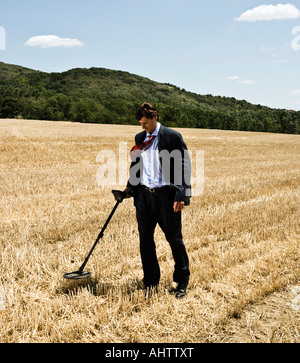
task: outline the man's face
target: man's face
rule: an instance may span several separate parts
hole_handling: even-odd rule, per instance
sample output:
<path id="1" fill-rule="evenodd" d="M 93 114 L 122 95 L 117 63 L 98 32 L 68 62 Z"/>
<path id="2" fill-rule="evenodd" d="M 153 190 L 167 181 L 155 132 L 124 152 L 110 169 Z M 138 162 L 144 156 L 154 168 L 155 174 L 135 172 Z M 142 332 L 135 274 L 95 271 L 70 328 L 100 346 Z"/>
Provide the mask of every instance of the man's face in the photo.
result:
<path id="1" fill-rule="evenodd" d="M 157 117 L 152 118 L 154 119 L 149 119 L 145 117 L 143 117 L 139 122 L 144 130 L 149 133 L 152 134 L 155 130 L 157 126 Z"/>

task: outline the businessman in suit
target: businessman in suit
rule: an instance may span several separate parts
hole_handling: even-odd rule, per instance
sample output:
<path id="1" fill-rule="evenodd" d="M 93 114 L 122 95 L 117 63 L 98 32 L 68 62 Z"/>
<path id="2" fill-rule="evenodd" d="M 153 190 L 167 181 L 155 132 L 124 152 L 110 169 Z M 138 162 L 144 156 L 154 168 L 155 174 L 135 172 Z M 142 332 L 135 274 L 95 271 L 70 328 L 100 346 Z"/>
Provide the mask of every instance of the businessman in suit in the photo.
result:
<path id="1" fill-rule="evenodd" d="M 140 250 L 144 275 L 144 283 L 146 291 L 158 286 L 160 279 L 160 268 L 157 258 L 154 237 L 155 228 L 158 224 L 164 233 L 170 245 L 175 264 L 173 279 L 177 286 L 172 292 L 179 299 L 186 295 L 190 276 L 189 260 L 182 236 L 182 209 L 190 204 L 191 192 L 190 180 L 191 176 L 191 164 L 186 145 L 181 134 L 160 124 L 158 111 L 155 106 L 149 103 L 144 103 L 139 107 L 136 117 L 144 131 L 135 136 L 136 144 L 131 151 L 131 157 L 132 161 L 129 180 L 125 191 L 128 199 L 133 195 L 140 238 Z"/>

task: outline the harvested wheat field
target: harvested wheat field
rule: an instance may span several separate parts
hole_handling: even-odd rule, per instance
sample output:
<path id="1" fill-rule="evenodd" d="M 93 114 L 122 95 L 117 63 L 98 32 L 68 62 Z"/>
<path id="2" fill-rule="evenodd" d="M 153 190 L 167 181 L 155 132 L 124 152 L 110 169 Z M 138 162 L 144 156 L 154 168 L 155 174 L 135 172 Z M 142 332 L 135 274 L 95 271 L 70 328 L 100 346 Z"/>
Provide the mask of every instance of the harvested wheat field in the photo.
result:
<path id="1" fill-rule="evenodd" d="M 139 253 L 139 240 L 133 200 L 126 200 L 119 207 L 87 266 L 93 278 L 83 285 L 62 279 L 64 273 L 78 269 L 86 256 L 115 203 L 111 189 L 126 187 L 122 185 L 99 187 L 96 176 L 99 166 L 98 153 L 105 149 L 112 150 L 119 156 L 118 141 L 128 142 L 128 148 L 133 145 L 134 135 L 141 129 L 137 126 L 92 125 L 75 123 L 15 120 L 0 120 L 1 151 L 0 192 L 0 342 L 15 342 L 186 343 L 215 342 L 300 342 L 300 145 L 300 136 L 211 130 L 180 130 L 191 152 L 204 150 L 205 178 L 203 195 L 192 198 L 191 206 L 183 211 L 183 233 L 191 264 L 191 279 L 187 298 L 178 301 L 168 292 L 172 285 L 173 261 L 170 248 L 160 230 L 156 230 L 157 249 L 163 277 L 158 293 L 145 300 L 142 284 L 142 269 Z"/>

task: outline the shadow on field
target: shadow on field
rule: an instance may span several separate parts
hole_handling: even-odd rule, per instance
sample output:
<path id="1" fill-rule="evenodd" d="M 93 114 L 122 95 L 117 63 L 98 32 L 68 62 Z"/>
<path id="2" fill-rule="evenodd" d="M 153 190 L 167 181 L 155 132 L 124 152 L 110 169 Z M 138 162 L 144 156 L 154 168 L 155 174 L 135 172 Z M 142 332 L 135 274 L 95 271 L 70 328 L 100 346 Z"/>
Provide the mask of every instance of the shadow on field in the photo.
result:
<path id="1" fill-rule="evenodd" d="M 127 280 L 122 284 L 118 283 L 106 282 L 100 282 L 96 280 L 88 279 L 84 282 L 80 282 L 74 281 L 66 282 L 56 290 L 58 294 L 66 294 L 71 297 L 83 292 L 84 290 L 97 297 L 103 297 L 119 295 L 120 296 L 131 296 L 135 293 L 138 293 L 139 291 L 144 289 L 143 282 L 136 279 L 131 279 Z"/>

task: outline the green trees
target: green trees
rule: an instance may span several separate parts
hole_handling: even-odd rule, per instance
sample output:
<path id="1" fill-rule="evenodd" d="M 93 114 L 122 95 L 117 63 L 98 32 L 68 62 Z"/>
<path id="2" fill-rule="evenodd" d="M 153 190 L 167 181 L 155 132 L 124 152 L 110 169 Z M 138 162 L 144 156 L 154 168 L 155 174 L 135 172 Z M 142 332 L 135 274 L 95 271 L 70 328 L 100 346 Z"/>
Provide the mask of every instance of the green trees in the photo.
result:
<path id="1" fill-rule="evenodd" d="M 13 118 L 17 117 L 22 108 L 22 106 L 20 102 L 17 98 L 13 97 L 5 97 L 2 102 L 1 105 L 0 117 L 5 118 Z"/>
<path id="2" fill-rule="evenodd" d="M 180 127 L 250 131 L 287 133 L 300 134 L 300 112 L 286 110 L 272 109 L 259 105 L 250 104 L 244 100 L 208 95 L 199 95 L 179 88 L 170 84 L 162 84 L 130 73 L 99 68 L 83 69 L 75 69 L 62 73 L 45 73 L 7 64 L 0 62 L 0 118 L 12 118 L 19 117 L 31 119 L 54 120 L 94 123 L 138 124 L 134 117 L 138 104 L 147 101 L 155 103 L 160 110 L 162 123 L 171 127 Z"/>

